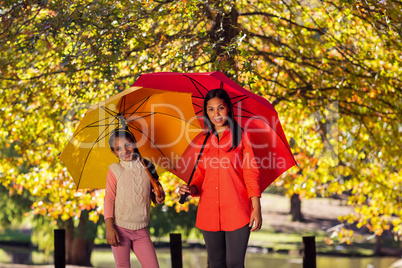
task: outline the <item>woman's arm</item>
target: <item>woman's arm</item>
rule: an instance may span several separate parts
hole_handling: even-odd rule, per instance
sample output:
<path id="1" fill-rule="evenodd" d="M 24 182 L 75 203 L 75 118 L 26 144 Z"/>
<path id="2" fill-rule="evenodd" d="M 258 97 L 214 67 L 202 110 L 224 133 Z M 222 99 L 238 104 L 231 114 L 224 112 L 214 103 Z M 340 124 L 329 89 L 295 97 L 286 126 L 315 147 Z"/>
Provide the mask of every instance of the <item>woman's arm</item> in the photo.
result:
<path id="1" fill-rule="evenodd" d="M 244 132 L 242 140 L 243 146 L 243 176 L 245 184 L 247 189 L 248 195 L 250 198 L 254 196 L 261 197 L 260 186 L 260 176 L 258 164 L 255 158 L 253 147 L 253 143 L 252 136 L 248 132 Z"/>
<path id="2" fill-rule="evenodd" d="M 257 231 L 261 229 L 262 223 L 261 205 L 260 201 L 260 197 L 254 196 L 252 198 L 251 196 L 252 207 L 253 205 L 253 210 L 251 214 L 249 226 L 251 229 L 252 227 L 251 231 Z"/>

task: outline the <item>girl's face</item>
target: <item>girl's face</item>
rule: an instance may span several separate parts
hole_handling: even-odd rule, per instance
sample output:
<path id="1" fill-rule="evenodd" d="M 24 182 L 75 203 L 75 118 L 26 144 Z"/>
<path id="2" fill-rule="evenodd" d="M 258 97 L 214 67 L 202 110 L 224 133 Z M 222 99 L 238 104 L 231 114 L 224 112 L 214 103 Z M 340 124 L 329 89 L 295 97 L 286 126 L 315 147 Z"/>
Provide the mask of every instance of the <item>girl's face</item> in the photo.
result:
<path id="1" fill-rule="evenodd" d="M 135 159 L 136 157 L 135 152 L 136 146 L 137 145 L 130 140 L 129 140 L 124 137 L 116 137 L 114 141 L 114 146 L 112 152 L 120 159 L 124 161 L 131 161 Z"/>
<path id="2" fill-rule="evenodd" d="M 215 130 L 219 132 L 220 131 L 226 129 L 228 126 L 228 117 L 229 109 L 223 99 L 217 98 L 219 97 L 214 97 L 207 102 L 207 115 L 213 124 L 215 128 Z"/>

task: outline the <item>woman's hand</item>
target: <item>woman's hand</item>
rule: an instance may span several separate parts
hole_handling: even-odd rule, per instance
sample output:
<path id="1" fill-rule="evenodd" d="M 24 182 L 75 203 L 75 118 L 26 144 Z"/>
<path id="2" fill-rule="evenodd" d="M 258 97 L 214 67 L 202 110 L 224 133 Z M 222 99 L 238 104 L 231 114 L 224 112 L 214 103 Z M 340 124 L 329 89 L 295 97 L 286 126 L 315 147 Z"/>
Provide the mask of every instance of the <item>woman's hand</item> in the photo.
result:
<path id="1" fill-rule="evenodd" d="M 159 191 L 161 195 L 162 196 L 158 196 L 156 192 L 158 192 L 154 189 L 151 190 L 153 191 L 155 195 L 155 199 L 156 203 L 161 204 L 164 202 L 165 198 L 165 193 L 163 188 L 159 183 L 158 185 Z"/>
<path id="2" fill-rule="evenodd" d="M 120 242 L 119 236 L 116 230 L 113 225 L 113 218 L 108 218 L 105 220 L 106 228 L 106 239 L 108 244 L 116 247 Z"/>
<path id="3" fill-rule="evenodd" d="M 257 231 L 261 229 L 262 223 L 262 218 L 261 209 L 260 198 L 255 196 L 254 195 L 251 199 L 253 207 L 253 210 L 251 214 L 250 219 L 249 227 L 252 228 L 251 231 Z"/>
<path id="4" fill-rule="evenodd" d="M 198 190 L 196 186 L 192 185 L 190 187 L 186 184 L 184 184 L 180 186 L 178 193 L 181 195 L 183 195 L 188 194 L 193 195 L 198 193 Z"/>

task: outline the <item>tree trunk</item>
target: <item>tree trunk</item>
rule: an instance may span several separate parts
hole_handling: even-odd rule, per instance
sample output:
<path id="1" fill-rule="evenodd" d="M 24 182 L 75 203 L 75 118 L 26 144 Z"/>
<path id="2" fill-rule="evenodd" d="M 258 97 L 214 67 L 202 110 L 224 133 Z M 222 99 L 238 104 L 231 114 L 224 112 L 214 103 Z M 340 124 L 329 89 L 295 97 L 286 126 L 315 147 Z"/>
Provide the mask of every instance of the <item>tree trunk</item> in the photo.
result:
<path id="1" fill-rule="evenodd" d="M 214 19 L 214 22 L 209 33 L 211 42 L 214 44 L 214 51 L 215 55 L 212 57 L 217 60 L 217 68 L 228 76 L 230 77 L 232 76 L 229 71 L 231 69 L 236 70 L 237 68 L 235 58 L 237 52 L 235 48 L 232 48 L 229 52 L 226 47 L 231 43 L 234 38 L 238 36 L 239 32 L 238 21 L 239 13 L 233 6 L 230 11 L 225 13 L 224 9 L 217 13 Z"/>
<path id="2" fill-rule="evenodd" d="M 382 241 L 381 236 L 378 236 L 377 234 L 376 238 L 376 242 L 374 248 L 374 255 L 379 256 L 381 255 L 382 251 L 382 247 L 381 243 Z"/>
<path id="3" fill-rule="evenodd" d="M 97 225 L 88 219 L 89 211 L 83 211 L 81 214 L 78 226 L 75 229 L 74 225 L 73 220 L 69 219 L 66 224 L 66 264 L 76 265 L 81 266 L 92 266 L 91 261 L 91 256 L 94 246 L 94 241 L 96 234 Z"/>
<path id="4" fill-rule="evenodd" d="M 304 218 L 301 211 L 301 201 L 298 194 L 294 194 L 291 196 L 290 203 L 290 212 L 292 217 L 292 221 L 304 221 Z"/>

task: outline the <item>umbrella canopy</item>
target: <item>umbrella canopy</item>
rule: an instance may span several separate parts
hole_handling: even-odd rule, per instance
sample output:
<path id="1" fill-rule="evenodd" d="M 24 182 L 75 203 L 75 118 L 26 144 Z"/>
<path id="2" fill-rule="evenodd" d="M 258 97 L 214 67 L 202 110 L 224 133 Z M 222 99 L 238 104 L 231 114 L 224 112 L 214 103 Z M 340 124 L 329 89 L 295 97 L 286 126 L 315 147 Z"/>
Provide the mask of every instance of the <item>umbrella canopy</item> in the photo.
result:
<path id="1" fill-rule="evenodd" d="M 185 73 L 161 72 L 141 75 L 133 85 L 148 87 L 164 90 L 192 93 L 192 101 L 195 112 L 198 116 L 201 125 L 203 125 L 202 114 L 204 97 L 209 90 L 220 88 L 225 90 L 229 95 L 233 104 L 235 119 L 243 129 L 251 134 L 253 139 L 252 144 L 260 172 L 260 187 L 262 192 L 279 176 L 284 172 L 296 164 L 296 163 L 283 130 L 276 110 L 266 99 L 251 92 L 245 89 L 220 72 L 200 73 Z M 190 145 L 182 157 L 185 167 L 189 167 L 188 163 L 195 163 L 195 156 L 200 149 Z M 181 168 L 174 173 L 187 182 L 190 178 L 191 168 Z M 196 139 L 201 138 L 201 133 Z"/>
<path id="2" fill-rule="evenodd" d="M 155 164 L 169 171 L 175 171 L 178 159 L 191 142 L 202 129 L 195 115 L 191 102 L 191 94 L 166 91 L 141 87 L 132 87 L 108 99 L 89 108 L 60 157 L 73 178 L 77 188 L 106 188 L 106 177 L 109 165 L 114 162 L 118 162 L 118 158 L 112 153 L 108 143 L 110 135 L 113 131 L 127 126 L 136 139 L 136 144 L 141 156 L 147 158 Z"/>

